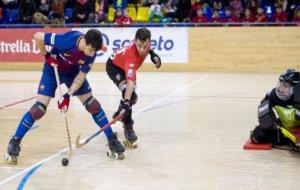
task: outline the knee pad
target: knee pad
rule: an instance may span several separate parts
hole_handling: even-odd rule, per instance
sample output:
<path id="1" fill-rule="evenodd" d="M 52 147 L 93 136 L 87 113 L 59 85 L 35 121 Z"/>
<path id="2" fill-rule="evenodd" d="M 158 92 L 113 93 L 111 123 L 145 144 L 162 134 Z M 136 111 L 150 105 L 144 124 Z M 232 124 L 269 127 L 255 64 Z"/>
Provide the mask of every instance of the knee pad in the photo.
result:
<path id="1" fill-rule="evenodd" d="M 260 126 L 258 126 L 251 132 L 250 137 L 251 141 L 255 144 L 260 143 L 269 143 L 278 144 L 280 141 L 280 133 L 277 129 L 269 130 L 265 130 Z"/>
<path id="2" fill-rule="evenodd" d="M 276 126 L 276 117 L 270 105 L 270 101 L 269 100 L 265 100 L 261 102 L 261 103 L 258 107 L 258 119 L 260 127 L 265 130 L 270 130 L 274 129 L 274 126 Z"/>
<path id="3" fill-rule="evenodd" d="M 268 136 L 266 132 L 259 126 L 258 126 L 251 132 L 250 136 L 250 140 L 251 138 L 252 143 L 256 144 L 259 143 L 268 143 L 272 142 L 270 141 Z"/>
<path id="4" fill-rule="evenodd" d="M 97 99 L 96 99 L 92 96 L 90 97 L 85 101 L 84 105 L 87 111 L 91 113 L 92 115 L 98 113 L 100 111 L 101 107 L 101 106 Z"/>
<path id="5" fill-rule="evenodd" d="M 46 108 L 48 108 L 43 104 L 39 102 L 36 102 L 30 109 L 29 111 L 34 120 L 38 120 L 43 117 L 46 112 Z"/>
<path id="6" fill-rule="evenodd" d="M 135 91 L 134 90 L 131 96 L 130 103 L 131 106 L 137 103 L 138 97 Z M 122 92 L 122 96 L 124 100 L 126 90 L 125 88 Z"/>

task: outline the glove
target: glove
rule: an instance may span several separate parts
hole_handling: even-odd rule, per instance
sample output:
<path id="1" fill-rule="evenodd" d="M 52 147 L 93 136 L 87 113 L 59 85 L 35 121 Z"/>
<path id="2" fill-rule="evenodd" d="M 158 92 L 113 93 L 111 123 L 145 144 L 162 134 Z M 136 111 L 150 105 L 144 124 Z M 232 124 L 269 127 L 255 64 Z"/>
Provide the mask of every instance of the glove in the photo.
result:
<path id="1" fill-rule="evenodd" d="M 60 101 L 58 101 L 58 108 L 63 111 L 66 112 L 68 111 L 70 100 L 70 95 L 67 93 L 63 95 L 63 99 L 60 103 Z"/>
<path id="2" fill-rule="evenodd" d="M 120 102 L 118 110 L 113 114 L 113 119 L 114 119 L 119 116 L 120 113 L 124 113 L 128 110 L 130 109 L 131 105 L 130 106 L 130 101 L 128 100 L 123 100 L 123 98 Z"/>
<path id="3" fill-rule="evenodd" d="M 58 66 L 58 62 L 59 63 L 57 59 L 57 55 L 55 54 L 53 54 L 49 52 L 47 52 L 47 54 L 45 56 L 46 61 L 49 65 L 54 66 Z"/>
<path id="4" fill-rule="evenodd" d="M 152 50 L 149 51 L 149 52 L 151 60 L 155 65 L 155 66 L 158 70 L 161 66 L 161 60 L 159 56 Z"/>

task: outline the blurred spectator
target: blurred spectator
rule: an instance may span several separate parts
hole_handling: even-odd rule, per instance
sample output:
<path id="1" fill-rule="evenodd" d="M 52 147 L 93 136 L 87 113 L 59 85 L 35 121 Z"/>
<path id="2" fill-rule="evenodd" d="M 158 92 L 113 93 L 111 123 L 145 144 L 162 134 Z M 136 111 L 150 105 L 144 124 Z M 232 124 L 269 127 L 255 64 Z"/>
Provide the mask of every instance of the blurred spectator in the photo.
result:
<path id="1" fill-rule="evenodd" d="M 225 11 L 225 16 L 223 20 L 223 22 L 239 22 L 239 20 L 237 16 L 236 15 L 232 15 L 231 10 L 228 8 L 226 8 Z"/>
<path id="2" fill-rule="evenodd" d="M 36 12 L 35 14 L 34 12 L 33 19 L 33 23 L 38 24 L 44 24 L 42 25 L 47 24 L 49 23 L 49 21 L 48 17 L 43 14 L 40 12 Z"/>
<path id="3" fill-rule="evenodd" d="M 123 11 L 127 6 L 127 0 L 114 0 L 114 1 L 113 5 L 115 10 L 120 9 Z"/>
<path id="4" fill-rule="evenodd" d="M 90 23 L 94 22 L 94 2 L 91 0 L 77 0 L 75 6 L 73 20 L 74 18 L 74 22 L 85 23 Z"/>
<path id="5" fill-rule="evenodd" d="M 158 19 L 159 22 L 161 22 L 163 18 L 161 7 L 160 3 L 159 5 L 159 0 L 154 0 L 152 5 L 150 6 L 149 15 L 150 13 L 149 21 L 152 22 L 153 22 L 154 19 Z"/>
<path id="6" fill-rule="evenodd" d="M 285 12 L 287 8 L 287 6 L 288 0 L 276 0 L 275 5 L 275 7 L 282 7 L 283 11 Z"/>
<path id="7" fill-rule="evenodd" d="M 120 9 L 116 9 L 114 21 L 114 23 L 119 24 L 121 25 L 122 23 L 123 17 L 122 10 Z"/>
<path id="8" fill-rule="evenodd" d="M 197 10 L 201 8 L 202 8 L 202 6 L 200 2 L 200 0 L 194 0 L 196 1 L 192 1 L 191 8 L 189 12 L 189 13 L 188 17 L 192 20 L 196 15 Z"/>
<path id="9" fill-rule="evenodd" d="M 213 3 L 213 8 L 214 10 L 218 10 L 218 11 L 223 9 L 223 7 L 222 0 L 214 0 Z"/>
<path id="10" fill-rule="evenodd" d="M 295 16 L 294 14 L 293 22 L 300 22 L 300 9 L 299 9 L 295 11 Z"/>
<path id="11" fill-rule="evenodd" d="M 189 16 L 189 12 L 191 8 L 191 0 L 178 0 L 176 5 L 178 9 L 177 10 L 176 14 L 177 14 L 178 21 L 181 22 L 183 21 L 186 22 L 190 20 L 188 16 Z"/>
<path id="12" fill-rule="evenodd" d="M 203 12 L 201 8 L 199 8 L 196 13 L 196 17 L 195 15 L 192 19 L 192 22 L 197 23 L 204 23 L 208 22 L 208 21 L 207 17 L 203 15 Z"/>
<path id="13" fill-rule="evenodd" d="M 243 12 L 243 6 L 241 0 L 231 0 L 230 6 L 231 10 L 231 14 L 235 16 L 239 16 L 237 15 L 240 14 Z"/>
<path id="14" fill-rule="evenodd" d="M 18 0 L 2 0 L 3 4 L 3 8 L 6 9 L 15 9 L 19 8 Z"/>
<path id="15" fill-rule="evenodd" d="M 284 12 L 283 11 L 281 7 L 277 7 L 276 10 L 276 12 L 273 17 L 273 22 L 287 22 L 287 14 Z"/>
<path id="16" fill-rule="evenodd" d="M 219 10 L 215 9 L 213 12 L 212 16 L 210 21 L 214 23 L 217 23 L 222 22 L 222 21 L 219 16 Z"/>
<path id="17" fill-rule="evenodd" d="M 51 13 L 49 14 L 56 14 L 58 18 L 59 17 L 62 18 L 64 17 L 64 5 L 62 1 L 63 0 L 52 0 L 51 7 Z"/>
<path id="18" fill-rule="evenodd" d="M 122 11 L 121 9 L 117 9 L 116 11 L 116 15 L 115 20 L 114 22 L 120 25 L 128 25 L 132 24 L 133 20 L 132 19 L 128 14 L 128 10 L 126 9 L 125 8 L 122 15 Z"/>
<path id="19" fill-rule="evenodd" d="M 248 7 L 245 11 L 245 14 L 241 21 L 242 22 L 254 22 L 255 20 L 255 19 L 252 15 L 251 11 Z"/>
<path id="20" fill-rule="evenodd" d="M 50 0 L 40 0 L 40 3 L 38 8 L 39 12 L 43 14 L 44 16 L 49 14 L 50 10 Z"/>
<path id="21" fill-rule="evenodd" d="M 109 5 L 107 0 L 96 0 L 95 3 L 95 23 L 107 22 L 105 21 L 107 21 L 107 17 L 108 9 Z"/>
<path id="22" fill-rule="evenodd" d="M 264 10 L 260 7 L 258 7 L 257 12 L 257 14 L 255 22 L 268 22 L 268 20 L 267 16 L 264 12 Z"/>
<path id="23" fill-rule="evenodd" d="M 50 22 L 53 24 L 64 24 L 64 5 L 62 1 L 63 0 L 52 0 L 51 6 L 51 10 L 49 16 Z"/>
<path id="24" fill-rule="evenodd" d="M 164 17 L 165 19 L 169 19 L 171 22 L 176 16 L 176 12 L 175 8 L 172 3 L 172 0 L 168 0 L 163 6 L 162 9 L 162 13 L 163 11 Z"/>
<path id="25" fill-rule="evenodd" d="M 129 16 L 128 11 L 127 9 L 124 9 L 123 14 L 122 24 L 125 25 L 129 25 L 133 23 L 133 21 L 131 17 Z"/>
<path id="26" fill-rule="evenodd" d="M 32 23 L 33 16 L 34 14 L 37 10 L 36 4 L 34 0 L 21 0 L 19 7 L 19 10 L 20 20 L 22 23 L 26 23 L 27 24 Z"/>
<path id="27" fill-rule="evenodd" d="M 249 0 L 247 5 L 246 8 L 250 10 L 252 16 L 255 17 L 256 17 L 257 13 L 258 4 L 256 0 Z"/>

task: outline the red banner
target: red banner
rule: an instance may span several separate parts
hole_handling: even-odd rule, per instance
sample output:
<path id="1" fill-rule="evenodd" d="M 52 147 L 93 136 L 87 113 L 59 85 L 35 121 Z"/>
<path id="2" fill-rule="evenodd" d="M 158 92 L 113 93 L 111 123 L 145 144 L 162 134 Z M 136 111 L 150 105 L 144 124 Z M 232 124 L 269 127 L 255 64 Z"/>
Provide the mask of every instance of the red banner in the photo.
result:
<path id="1" fill-rule="evenodd" d="M 1 29 L 0 32 L 0 62 L 38 62 L 43 61 L 43 57 L 40 53 L 39 49 L 38 49 L 34 39 L 33 38 L 34 33 L 39 32 L 52 32 L 59 33 L 67 31 L 71 29 L 64 28 L 54 29 L 49 28 L 43 29 L 45 28 L 40 28 L 38 29 Z"/>

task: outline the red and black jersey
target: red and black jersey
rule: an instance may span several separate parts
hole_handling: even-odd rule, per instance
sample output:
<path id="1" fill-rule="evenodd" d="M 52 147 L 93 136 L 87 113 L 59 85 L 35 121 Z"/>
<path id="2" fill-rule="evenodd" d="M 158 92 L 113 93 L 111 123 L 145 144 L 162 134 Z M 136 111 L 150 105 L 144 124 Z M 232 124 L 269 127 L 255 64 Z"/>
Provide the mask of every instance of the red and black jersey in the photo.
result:
<path id="1" fill-rule="evenodd" d="M 131 80 L 135 81 L 136 79 L 136 72 L 143 63 L 148 54 L 148 53 L 144 56 L 140 56 L 137 50 L 136 44 L 133 40 L 131 43 L 127 45 L 122 47 L 115 52 L 110 58 L 112 60 L 113 64 L 124 70 L 125 74 L 127 80 Z M 148 49 L 149 52 L 150 48 L 150 46 Z"/>

